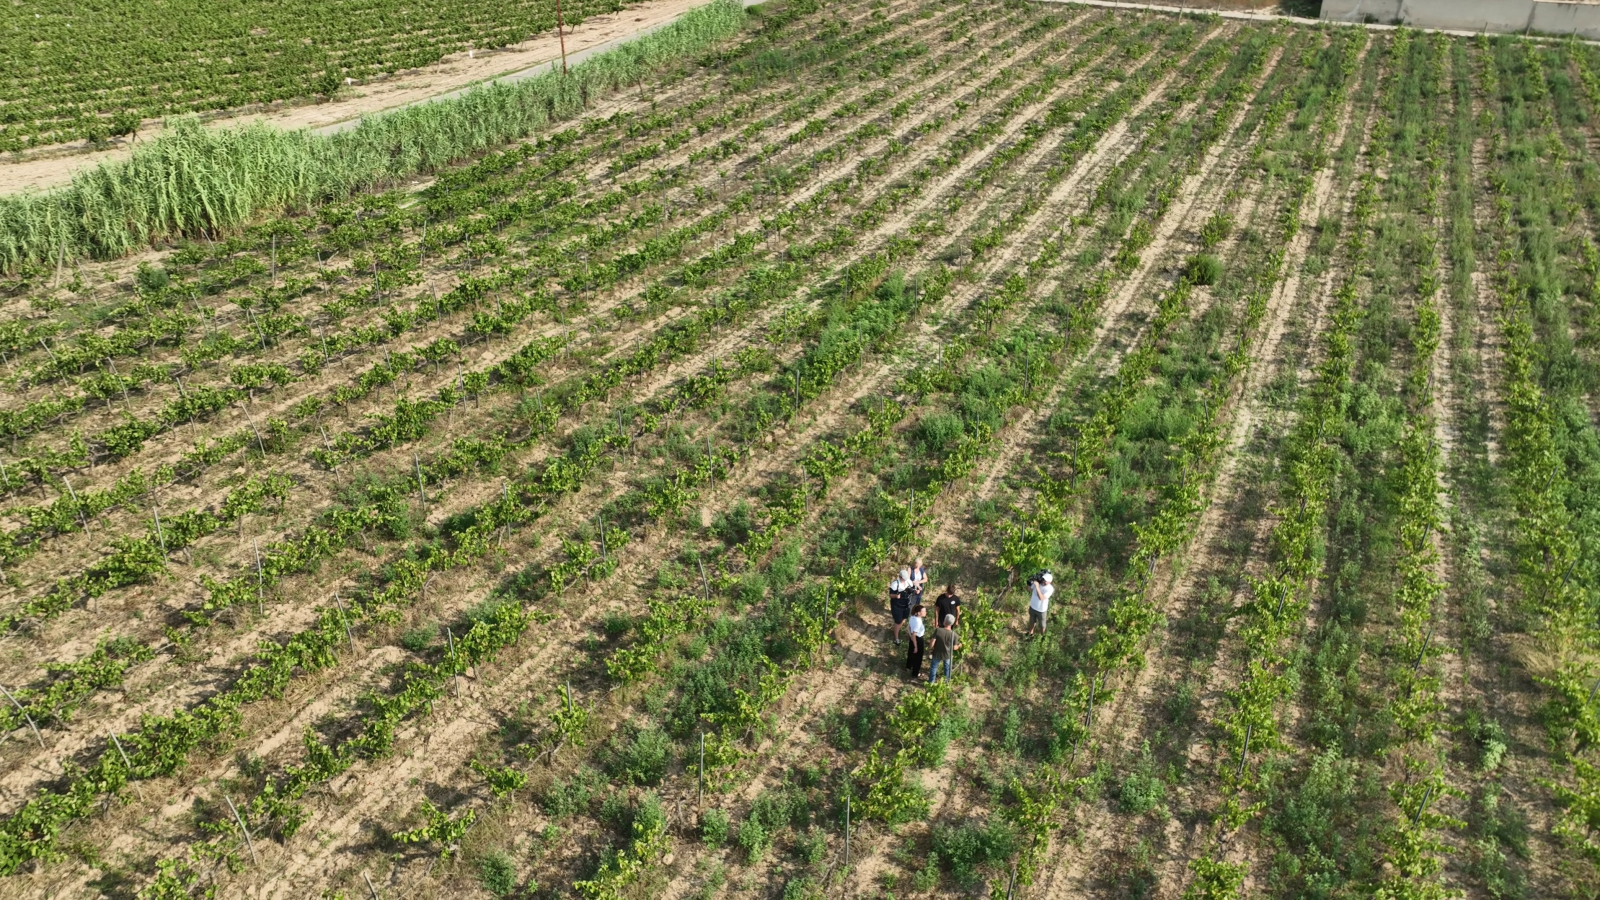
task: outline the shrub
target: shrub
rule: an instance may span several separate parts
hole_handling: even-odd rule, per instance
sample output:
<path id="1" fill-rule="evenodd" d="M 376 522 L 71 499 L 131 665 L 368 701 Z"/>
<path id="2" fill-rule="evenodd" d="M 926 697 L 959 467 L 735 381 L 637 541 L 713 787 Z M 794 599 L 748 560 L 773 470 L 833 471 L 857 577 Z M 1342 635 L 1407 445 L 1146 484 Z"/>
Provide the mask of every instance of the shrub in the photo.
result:
<path id="1" fill-rule="evenodd" d="M 961 437 L 964 427 L 961 418 L 951 413 L 932 413 L 922 418 L 917 427 L 917 439 L 925 453 L 936 454 L 948 447 Z"/>
<path id="2" fill-rule="evenodd" d="M 1216 256 L 1209 254 L 1200 254 L 1190 258 L 1185 267 L 1184 277 L 1192 283 L 1199 286 L 1208 286 L 1216 284 L 1221 278 L 1223 271 L 1222 263 Z"/>
<path id="3" fill-rule="evenodd" d="M 1166 794 L 1166 784 L 1156 768 L 1147 740 L 1143 745 L 1140 758 L 1133 770 L 1123 779 L 1118 794 L 1119 803 L 1125 811 L 1136 815 L 1148 812 L 1163 804 Z"/>
<path id="4" fill-rule="evenodd" d="M 580 768 L 568 779 L 554 781 L 546 790 L 542 799 L 543 808 L 548 815 L 558 819 L 567 817 L 587 809 L 594 796 L 605 786 L 606 782 L 599 772 L 585 766 Z"/>
<path id="5" fill-rule="evenodd" d="M 812 866 L 819 865 L 826 856 L 827 848 L 826 835 L 819 829 L 814 827 L 797 837 L 795 845 L 796 855 L 804 862 Z"/>
<path id="6" fill-rule="evenodd" d="M 497 850 L 484 856 L 479 860 L 477 876 L 480 884 L 486 892 L 496 897 L 506 897 L 514 893 L 518 886 L 515 866 L 511 858 L 506 853 Z"/>
<path id="7" fill-rule="evenodd" d="M 741 850 L 745 853 L 747 861 L 753 862 L 759 859 L 767 850 L 771 842 L 771 836 L 767 829 L 758 821 L 754 819 L 749 819 L 740 825 L 736 837 L 736 841 Z"/>
<path id="8" fill-rule="evenodd" d="M 665 776 L 671 753 L 671 742 L 669 736 L 658 727 L 641 728 L 630 728 L 627 736 L 613 738 L 608 770 L 614 778 L 640 785 L 655 785 Z"/>
<path id="9" fill-rule="evenodd" d="M 708 845 L 714 847 L 720 846 L 726 843 L 730 830 L 730 822 L 728 814 L 720 809 L 711 809 L 701 815 L 701 838 Z"/>
<path id="10" fill-rule="evenodd" d="M 418 653 L 427 649 L 433 642 L 438 634 L 438 625 L 434 623 L 429 623 L 405 632 L 400 639 L 401 646 L 411 652 Z"/>
<path id="11" fill-rule="evenodd" d="M 970 887 L 980 879 L 980 866 L 999 868 L 1017 852 L 1019 845 L 1017 834 L 1011 824 L 998 817 L 992 817 L 984 824 L 966 823 L 959 826 L 936 826 L 933 833 L 932 852 L 948 869 L 957 882 Z"/>

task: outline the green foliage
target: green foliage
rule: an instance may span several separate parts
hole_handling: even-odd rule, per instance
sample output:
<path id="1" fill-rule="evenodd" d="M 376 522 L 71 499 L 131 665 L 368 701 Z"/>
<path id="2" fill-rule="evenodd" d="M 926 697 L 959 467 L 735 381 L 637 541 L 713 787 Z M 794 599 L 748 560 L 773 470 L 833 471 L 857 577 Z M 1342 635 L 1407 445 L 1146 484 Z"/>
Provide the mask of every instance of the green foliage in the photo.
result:
<path id="1" fill-rule="evenodd" d="M 1200 254 L 1190 258 L 1185 265 L 1184 276 L 1190 282 L 1198 286 L 1209 286 L 1214 285 L 1221 279 L 1223 272 L 1223 264 L 1216 256 L 1208 254 Z"/>
<path id="2" fill-rule="evenodd" d="M 580 766 L 569 778 L 554 780 L 545 791 L 541 800 L 544 811 L 554 819 L 564 819 L 587 809 L 592 800 L 606 790 L 607 782 L 602 774 L 586 766 Z"/>
<path id="3" fill-rule="evenodd" d="M 983 878 L 985 869 L 997 873 L 1002 870 L 1021 847 L 1017 829 L 1008 821 L 995 815 L 982 822 L 967 822 L 956 826 L 935 824 L 932 839 L 932 851 L 961 886 L 969 888 L 975 885 Z"/>
<path id="4" fill-rule="evenodd" d="M 656 785 L 665 776 L 672 752 L 671 740 L 665 732 L 653 726 L 642 728 L 630 727 L 615 734 L 610 744 L 606 770 L 617 780 L 638 785 Z"/>
<path id="5" fill-rule="evenodd" d="M 459 850 L 458 844 L 461 838 L 477 819 L 476 811 L 469 810 L 454 818 L 424 798 L 419 810 L 427 820 L 425 824 L 417 828 L 393 833 L 390 838 L 398 843 L 432 843 L 439 847 L 441 858 L 448 860 Z"/>
<path id="6" fill-rule="evenodd" d="M 693 54 L 737 31 L 744 19 L 739 3 L 721 2 L 702 7 L 648 36 L 573 67 L 565 77 L 559 71 L 507 85 L 480 86 L 457 100 L 425 104 L 363 119 L 359 128 L 324 136 L 257 125 L 208 130 L 192 119 L 180 119 L 154 140 L 139 144 L 129 160 L 104 164 L 66 189 L 6 197 L 0 206 L 0 268 L 13 272 L 23 261 L 53 261 L 63 248 L 70 254 L 121 255 L 151 240 L 236 228 L 263 211 L 345 193 L 377 182 L 431 169 L 529 133 L 555 120 L 581 113 L 590 99 L 631 83 L 666 61 Z M 282 173 L 281 177 L 242 178 L 243 172 Z M 103 125 L 92 136 L 103 140 Z M 295 93 L 308 90 L 303 80 Z"/>
<path id="7" fill-rule="evenodd" d="M 515 863 L 507 853 L 497 850 L 485 855 L 478 860 L 477 878 L 480 886 L 493 897 L 507 897 L 515 893 L 519 887 Z"/>
<path id="8" fill-rule="evenodd" d="M 704 812 L 701 816 L 701 823 L 700 832 L 702 840 L 709 846 L 718 847 L 726 843 L 730 832 L 731 825 L 729 815 L 722 809 L 714 808 Z"/>
<path id="9" fill-rule="evenodd" d="M 743 852 L 747 862 L 754 863 L 764 855 L 771 844 L 771 836 L 766 826 L 757 818 L 749 818 L 738 826 L 735 840 L 737 845 Z"/>
<path id="10" fill-rule="evenodd" d="M 1142 746 L 1140 755 L 1132 770 L 1125 775 L 1118 790 L 1118 799 L 1123 811 L 1137 815 L 1147 813 L 1161 806 L 1165 802 L 1167 785 L 1152 756 L 1149 742 L 1145 741 Z"/>

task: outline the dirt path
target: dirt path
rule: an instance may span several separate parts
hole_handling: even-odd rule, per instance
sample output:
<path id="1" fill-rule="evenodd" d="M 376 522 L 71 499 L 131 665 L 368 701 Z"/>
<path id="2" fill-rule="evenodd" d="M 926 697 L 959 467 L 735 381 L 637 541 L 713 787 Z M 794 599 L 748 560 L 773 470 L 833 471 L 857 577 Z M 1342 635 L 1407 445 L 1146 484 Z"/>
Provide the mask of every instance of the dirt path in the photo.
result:
<path id="1" fill-rule="evenodd" d="M 284 103 L 268 109 L 222 114 L 205 122 L 213 128 L 263 123 L 286 129 L 334 130 L 351 125 L 362 116 L 440 98 L 476 84 L 560 65 L 561 49 L 559 37 L 552 32 L 506 48 L 454 54 L 432 65 L 347 88 L 337 100 L 324 103 Z M 565 41 L 569 65 L 666 25 L 707 0 L 645 0 L 616 13 L 593 16 L 566 34 Z M 74 174 L 100 164 L 130 157 L 134 144 L 122 144 L 98 152 L 78 143 L 32 151 L 19 160 L 18 153 L 0 157 L 0 193 L 49 189 L 69 182 Z M 161 132 L 159 120 L 150 120 L 141 128 L 140 137 L 147 140 Z"/>

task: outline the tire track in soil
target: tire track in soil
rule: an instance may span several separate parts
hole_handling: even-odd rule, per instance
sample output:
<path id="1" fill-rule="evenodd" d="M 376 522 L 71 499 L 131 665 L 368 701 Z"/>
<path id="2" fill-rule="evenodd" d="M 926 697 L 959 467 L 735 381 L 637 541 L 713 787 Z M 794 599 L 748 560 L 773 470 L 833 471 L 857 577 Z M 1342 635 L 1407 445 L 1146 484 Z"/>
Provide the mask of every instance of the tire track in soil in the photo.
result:
<path id="1" fill-rule="evenodd" d="M 954 176 L 952 176 L 952 181 L 954 181 Z M 576 649 L 576 647 L 573 648 Z"/>
<path id="2" fill-rule="evenodd" d="M 779 312 L 775 309 L 757 321 L 745 326 L 742 331 L 730 334 L 704 349 L 692 362 L 700 362 L 729 352 L 730 348 L 748 342 L 748 332 L 760 328 Z M 253 649 L 263 630 L 269 627 L 265 625 L 235 636 L 213 654 L 213 659 L 232 659 Z M 303 606 L 297 606 L 290 609 L 296 618 L 287 622 L 275 617 L 270 626 L 287 634 L 297 622 L 308 621 L 315 611 Z M 454 508 L 462 507 L 462 499 L 458 494 L 452 504 L 441 503 L 442 497 L 430 501 L 431 519 L 442 519 Z M 670 366 L 645 384 L 645 391 L 661 388 L 675 379 Z M 121 718 L 125 723 L 134 721 L 141 710 L 125 710 Z M 486 496 L 493 493 L 495 485 L 479 485 L 478 493 Z M 548 452 L 542 446 L 535 454 L 542 457 Z M 97 733 L 87 737 L 91 741 L 98 737 Z M 927 153 L 933 153 L 938 147 L 930 147 Z M 907 165 L 913 164 L 921 157 L 915 157 Z M 1070 53 L 1072 48 L 1065 48 L 1062 53 Z M 137 689 L 137 683 L 129 688 Z M 403 456 L 404 450 L 396 452 Z"/>

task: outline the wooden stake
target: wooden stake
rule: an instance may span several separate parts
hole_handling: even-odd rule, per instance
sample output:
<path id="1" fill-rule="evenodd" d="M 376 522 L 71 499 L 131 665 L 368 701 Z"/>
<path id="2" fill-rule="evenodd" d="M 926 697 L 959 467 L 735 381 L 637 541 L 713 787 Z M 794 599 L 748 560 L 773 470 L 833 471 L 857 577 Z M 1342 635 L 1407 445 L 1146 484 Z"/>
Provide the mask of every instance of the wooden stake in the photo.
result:
<path id="1" fill-rule="evenodd" d="M 413 456 L 414 468 L 418 483 L 419 499 L 425 513 L 427 509 L 427 502 L 425 492 L 425 482 L 417 454 L 414 451 Z"/>
<path id="2" fill-rule="evenodd" d="M 0 686 L 0 693 L 4 693 L 17 709 L 22 714 L 29 725 L 37 740 L 41 749 L 46 749 L 41 735 L 32 717 L 14 696 L 2 686 Z"/>
<path id="3" fill-rule="evenodd" d="M 850 861 L 851 815 L 851 797 L 847 794 L 845 801 L 844 846 L 844 866 L 848 868 Z"/>
<path id="4" fill-rule="evenodd" d="M 159 518 L 159 508 L 154 506 L 152 508 L 154 523 L 157 533 L 159 542 L 164 555 L 168 552 L 164 540 L 164 533 Z"/>
<path id="5" fill-rule="evenodd" d="M 363 871 L 363 877 L 369 889 L 372 900 L 379 900 L 379 896 L 368 875 Z"/>
<path id="6" fill-rule="evenodd" d="M 236 807 L 226 793 L 224 798 L 237 821 L 241 829 L 255 865 L 259 868 L 259 859 L 253 847 L 253 842 L 249 830 Z"/>
<path id="7" fill-rule="evenodd" d="M 143 800 L 142 790 L 133 779 L 133 767 L 130 760 L 120 742 L 114 732 L 108 732 L 109 737 L 129 772 L 129 781 L 134 787 L 137 795 Z"/>
<path id="8" fill-rule="evenodd" d="M 448 626 L 446 627 L 447 639 L 452 666 L 454 667 L 456 652 L 454 646 L 452 630 Z M 453 677 L 456 696 L 460 696 L 461 691 L 460 684 L 460 676 L 457 672 Z"/>
<path id="9" fill-rule="evenodd" d="M 354 652 L 355 648 L 347 614 L 343 606 L 341 597 L 336 592 L 335 600 L 340 612 L 341 620 L 349 642 L 350 649 Z"/>
<path id="10" fill-rule="evenodd" d="M 252 538 L 258 579 L 258 613 L 264 614 L 264 574 L 261 557 L 259 550 L 258 538 Z"/>
<path id="11" fill-rule="evenodd" d="M 1248 723 L 1244 743 L 1241 752 L 1241 757 L 1238 769 L 1236 773 L 1236 777 L 1240 777 L 1245 769 L 1248 751 L 1253 729 L 1253 723 Z"/>
<path id="12" fill-rule="evenodd" d="M 697 797 L 697 807 L 704 805 L 703 804 L 704 778 L 705 770 L 704 756 L 705 752 L 705 732 L 701 732 L 699 746 L 698 780 Z"/>
<path id="13" fill-rule="evenodd" d="M 556 9 L 558 21 L 558 36 L 560 41 L 560 45 L 562 58 L 562 73 L 564 77 L 568 74 L 568 70 L 564 39 L 564 22 L 560 0 L 556 0 Z"/>

